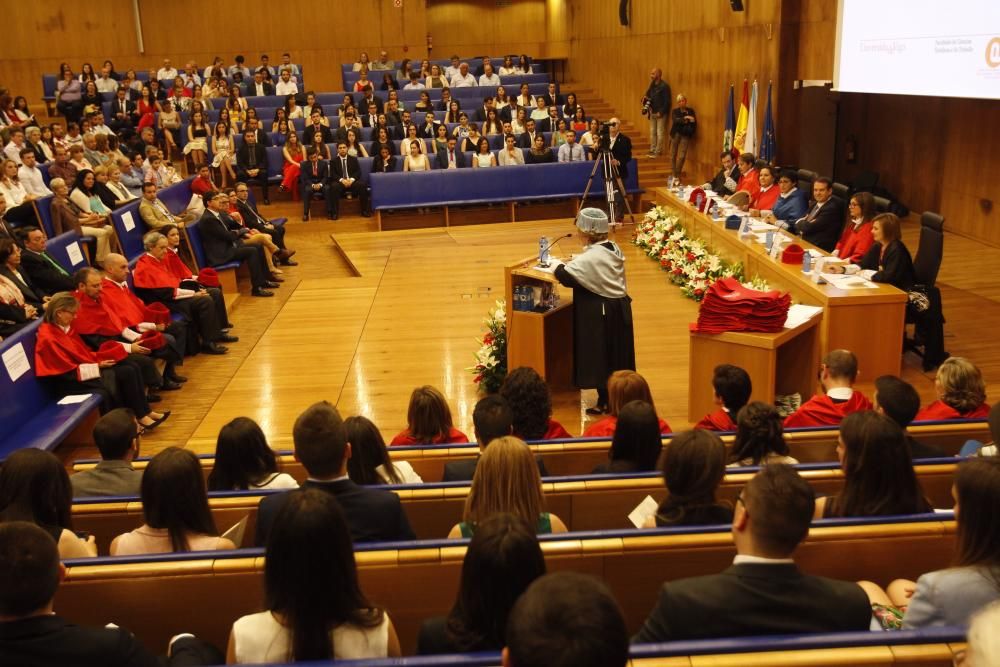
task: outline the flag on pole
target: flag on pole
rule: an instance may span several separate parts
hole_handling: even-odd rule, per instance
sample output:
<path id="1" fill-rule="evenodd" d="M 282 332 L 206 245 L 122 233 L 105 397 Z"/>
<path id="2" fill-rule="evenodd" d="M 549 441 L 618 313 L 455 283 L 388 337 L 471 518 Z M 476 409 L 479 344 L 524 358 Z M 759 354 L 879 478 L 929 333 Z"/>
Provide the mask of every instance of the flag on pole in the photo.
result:
<path id="1" fill-rule="evenodd" d="M 733 144 L 735 127 L 734 100 L 734 87 L 731 83 L 728 100 L 726 107 L 726 116 L 723 139 L 723 144 L 722 151 L 732 152 L 733 148 Z"/>
<path id="2" fill-rule="evenodd" d="M 756 154 L 757 150 L 757 119 L 758 97 L 758 83 L 756 80 L 752 83 L 748 118 L 744 147 L 744 152 Z"/>
<path id="3" fill-rule="evenodd" d="M 736 123 L 734 137 L 734 149 L 737 154 L 745 152 L 745 148 L 747 128 L 749 117 L 749 85 L 746 79 L 743 83 L 743 88 L 740 108 Z"/>
<path id="4" fill-rule="evenodd" d="M 772 85 L 769 81 L 767 102 L 763 130 L 760 145 L 760 158 L 766 161 L 770 164 L 774 164 L 776 157 L 776 141 L 772 111 L 772 103 L 771 99 Z"/>

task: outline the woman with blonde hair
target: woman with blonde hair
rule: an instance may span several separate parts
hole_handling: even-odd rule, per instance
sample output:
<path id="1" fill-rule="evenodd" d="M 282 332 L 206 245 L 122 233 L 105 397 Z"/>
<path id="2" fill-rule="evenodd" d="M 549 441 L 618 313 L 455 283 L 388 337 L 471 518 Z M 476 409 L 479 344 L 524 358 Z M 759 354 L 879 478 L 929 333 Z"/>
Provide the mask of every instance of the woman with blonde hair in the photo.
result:
<path id="1" fill-rule="evenodd" d="M 451 411 L 443 394 L 433 386 L 425 385 L 412 390 L 407 416 L 408 427 L 395 436 L 389 446 L 404 445 L 460 443 L 469 442 L 467 435 L 453 427 Z"/>
<path id="2" fill-rule="evenodd" d="M 567 527 L 556 515 L 544 512 L 544 502 L 538 465 L 531 449 L 521 440 L 513 436 L 506 436 L 492 441 L 484 451 L 477 465 L 463 514 L 463 521 L 453 527 L 448 538 L 467 538 L 473 536 L 478 523 L 498 513 L 509 513 L 522 518 L 540 534 L 567 532 Z"/>
<path id="3" fill-rule="evenodd" d="M 655 409 L 655 405 L 648 384 L 642 375 L 632 370 L 619 370 L 612 373 L 608 381 L 608 416 L 593 424 L 585 430 L 582 437 L 610 437 L 614 435 L 617 424 L 618 414 L 624 405 L 634 400 L 641 400 L 647 402 Z M 668 423 L 660 417 L 659 426 L 661 434 L 668 434 L 672 432 Z"/>
<path id="4" fill-rule="evenodd" d="M 934 383 L 938 399 L 919 412 L 913 421 L 924 421 L 962 419 L 987 419 L 991 407 L 986 401 L 986 389 L 980 369 L 967 359 L 962 357 L 950 357 L 939 366 Z"/>

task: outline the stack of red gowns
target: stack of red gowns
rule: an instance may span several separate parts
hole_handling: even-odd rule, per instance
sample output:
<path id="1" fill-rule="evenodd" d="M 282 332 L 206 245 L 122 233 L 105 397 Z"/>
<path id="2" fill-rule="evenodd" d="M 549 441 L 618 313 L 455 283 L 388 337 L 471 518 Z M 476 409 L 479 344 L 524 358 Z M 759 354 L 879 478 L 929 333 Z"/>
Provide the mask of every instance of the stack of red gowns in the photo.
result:
<path id="1" fill-rule="evenodd" d="M 783 329 L 791 302 L 790 296 L 775 290 L 764 292 L 745 287 L 735 278 L 723 278 L 710 285 L 702 301 L 697 322 L 691 324 L 691 330 L 698 333 L 717 334 L 729 331 L 777 332 Z"/>

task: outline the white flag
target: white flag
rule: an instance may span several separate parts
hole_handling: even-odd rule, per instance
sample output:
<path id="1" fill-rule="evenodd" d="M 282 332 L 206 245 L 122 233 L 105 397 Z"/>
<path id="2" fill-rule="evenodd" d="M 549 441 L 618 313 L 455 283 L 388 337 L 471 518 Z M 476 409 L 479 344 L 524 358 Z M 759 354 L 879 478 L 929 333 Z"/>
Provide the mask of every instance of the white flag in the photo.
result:
<path id="1" fill-rule="evenodd" d="M 752 84 L 746 135 L 743 151 L 756 155 L 757 151 L 756 147 L 757 135 L 756 124 L 758 100 L 758 84 L 756 80 Z"/>

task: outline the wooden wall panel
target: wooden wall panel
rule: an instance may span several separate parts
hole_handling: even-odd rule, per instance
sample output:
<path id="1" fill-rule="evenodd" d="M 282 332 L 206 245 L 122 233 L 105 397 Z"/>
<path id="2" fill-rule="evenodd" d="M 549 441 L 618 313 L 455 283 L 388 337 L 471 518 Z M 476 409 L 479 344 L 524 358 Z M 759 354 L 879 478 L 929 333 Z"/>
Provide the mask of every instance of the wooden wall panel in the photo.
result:
<path id="1" fill-rule="evenodd" d="M 545 0 L 509 0 L 503 3 L 492 0 L 427 0 L 427 29 L 433 40 L 434 58 L 449 58 L 453 53 L 465 58 L 477 55 L 488 55 L 495 56 L 510 53 L 527 53 L 533 56 L 541 55 L 545 48 L 546 38 L 546 19 L 547 9 Z"/>
<path id="2" fill-rule="evenodd" d="M 570 4 L 572 50 L 569 65 L 570 78 L 594 89 L 622 115 L 634 121 L 641 120 L 639 102 L 648 85 L 648 74 L 653 67 L 661 67 L 674 95 L 683 92 L 700 116 L 698 134 L 688 154 L 687 171 L 691 179 L 705 179 L 717 166 L 725 117 L 724 105 L 730 82 L 736 85 L 737 109 L 743 79 L 756 77 L 762 87 L 758 116 L 762 123 L 768 80 L 778 81 L 781 4 L 779 0 L 756 0 L 748 3 L 746 12 L 733 12 L 724 0 L 683 3 L 665 2 L 654 0 L 632 0 L 632 24 L 625 28 L 618 23 L 618 4 L 601 0 L 578 0 Z M 648 126 L 641 122 L 642 132 Z"/>

